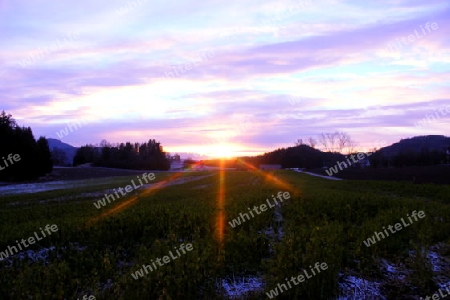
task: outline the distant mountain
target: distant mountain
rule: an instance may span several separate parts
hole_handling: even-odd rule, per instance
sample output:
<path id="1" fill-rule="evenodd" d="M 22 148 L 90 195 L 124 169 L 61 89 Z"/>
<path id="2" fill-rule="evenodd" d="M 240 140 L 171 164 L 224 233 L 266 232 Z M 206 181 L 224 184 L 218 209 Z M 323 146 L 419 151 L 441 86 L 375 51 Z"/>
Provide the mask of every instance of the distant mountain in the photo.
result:
<path id="1" fill-rule="evenodd" d="M 419 153 L 425 151 L 442 151 L 450 147 L 450 138 L 442 135 L 430 135 L 426 136 L 419 136 L 406 139 L 403 139 L 398 142 L 386 147 L 382 148 L 378 151 L 385 157 L 391 157 L 399 154 L 400 153 Z"/>
<path id="2" fill-rule="evenodd" d="M 51 138 L 47 138 L 48 142 L 50 150 L 51 150 L 55 147 L 59 148 L 60 149 L 71 149 L 75 148 L 75 149 L 77 148 L 73 146 L 66 143 L 59 141 L 61 140 Z"/>
<path id="3" fill-rule="evenodd" d="M 73 159 L 75 155 L 78 148 L 73 146 L 66 143 L 64 143 L 59 140 L 51 138 L 48 138 L 48 142 L 50 151 L 54 152 L 54 149 L 58 149 L 64 152 L 65 153 L 65 157 L 63 161 L 62 165 L 72 165 Z"/>

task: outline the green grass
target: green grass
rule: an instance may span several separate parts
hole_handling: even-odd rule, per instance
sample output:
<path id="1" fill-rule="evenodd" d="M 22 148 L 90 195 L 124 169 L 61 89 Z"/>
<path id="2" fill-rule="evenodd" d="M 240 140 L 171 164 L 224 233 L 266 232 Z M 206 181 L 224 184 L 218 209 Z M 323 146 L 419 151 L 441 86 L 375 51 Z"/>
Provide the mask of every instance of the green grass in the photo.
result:
<path id="1" fill-rule="evenodd" d="M 409 251 L 441 242 L 449 243 L 450 233 L 449 187 L 389 182 L 331 181 L 289 171 L 278 171 L 274 175 L 289 185 L 292 198 L 282 205 L 283 224 L 274 223 L 275 209 L 269 209 L 234 229 L 227 223 L 249 207 L 262 204 L 272 195 L 287 189 L 257 173 L 247 172 L 226 172 L 222 182 L 218 172 L 184 173 L 182 177 L 212 175 L 201 179 L 167 187 L 147 193 L 143 188 L 138 190 L 138 198 L 129 205 L 105 217 L 97 218 L 102 214 L 134 198 L 134 193 L 99 210 L 92 203 L 99 198 L 82 195 L 126 186 L 136 176 L 130 176 L 80 181 L 78 185 L 67 189 L 21 195 L 0 197 L 0 209 L 2 216 L 0 231 L 0 252 L 19 240 L 30 236 L 45 224 L 56 224 L 60 230 L 28 249 L 56 246 L 58 250 L 49 257 L 47 265 L 15 260 L 13 266 L 1 266 L 0 271 L 0 299 L 75 299 L 91 293 L 98 299 L 224 299 L 217 287 L 217 281 L 230 276 L 262 275 L 267 283 L 266 292 L 315 262 L 326 262 L 330 268 L 306 282 L 282 294 L 278 299 L 330 299 L 338 293 L 338 273 L 348 269 L 370 278 L 380 278 L 379 259 L 384 258 L 397 261 L 407 261 Z M 423 210 L 427 214 L 425 218 L 368 248 L 362 242 L 388 224 L 394 224 L 413 210 Z M 174 247 L 179 247 L 181 243 L 193 243 L 194 250 L 138 280 L 132 278 L 131 273 L 158 257 L 165 256 Z M 421 288 L 422 292 L 434 291 L 429 266 L 418 259 L 410 265 L 414 272 L 408 280 Z M 283 226 L 284 238 L 278 243 L 264 233 L 271 226 Z M 157 173 L 155 182 L 169 178 L 174 173 Z M 223 240 L 219 239 L 218 220 L 223 215 Z M 224 186 L 224 200 L 221 207 L 219 200 L 219 189 L 221 182 Z M 253 299 L 266 299 L 265 294 L 248 296 Z M 83 251 L 76 249 L 76 244 L 86 247 Z"/>

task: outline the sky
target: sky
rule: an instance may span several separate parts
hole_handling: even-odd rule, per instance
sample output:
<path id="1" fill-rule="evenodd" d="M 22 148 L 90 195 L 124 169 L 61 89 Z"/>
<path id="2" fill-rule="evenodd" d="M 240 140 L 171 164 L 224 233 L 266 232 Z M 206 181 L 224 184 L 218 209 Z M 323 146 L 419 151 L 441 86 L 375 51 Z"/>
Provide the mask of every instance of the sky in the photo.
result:
<path id="1" fill-rule="evenodd" d="M 372 148 L 380 143 L 394 143 L 403 138 L 430 134 L 449 135 L 450 113 L 450 0 L 382 0 L 372 1 L 350 0 L 277 0 L 214 0 L 206 2 L 189 0 L 84 1 L 0 0 L 0 109 L 12 114 L 20 125 L 32 127 L 35 137 L 55 138 L 75 146 L 100 143 L 103 138 L 109 142 L 144 142 L 150 139 L 159 140 L 167 152 L 194 152 L 212 156 L 253 155 L 292 145 L 299 139 L 315 138 L 322 133 L 340 131 L 347 132 L 362 150 Z"/>

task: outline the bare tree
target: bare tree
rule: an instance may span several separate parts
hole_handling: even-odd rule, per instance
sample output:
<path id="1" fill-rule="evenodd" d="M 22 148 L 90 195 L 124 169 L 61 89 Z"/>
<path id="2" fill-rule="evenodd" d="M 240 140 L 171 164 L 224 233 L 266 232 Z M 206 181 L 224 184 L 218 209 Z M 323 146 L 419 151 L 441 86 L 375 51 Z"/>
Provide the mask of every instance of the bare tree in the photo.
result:
<path id="1" fill-rule="evenodd" d="M 309 137 L 308 140 L 309 146 L 313 148 L 315 148 L 315 147 L 317 144 L 317 140 L 313 139 L 315 138 Z"/>
<path id="2" fill-rule="evenodd" d="M 351 153 L 355 153 L 357 145 L 357 142 L 356 142 L 352 140 L 351 139 L 347 147 L 348 148 L 348 152 L 349 154 Z"/>
<path id="3" fill-rule="evenodd" d="M 345 148 L 351 146 L 349 145 L 353 145 L 353 143 L 350 136 L 345 132 L 335 132 L 334 134 L 336 135 L 338 142 L 338 150 L 341 154 Z"/>
<path id="4" fill-rule="evenodd" d="M 324 150 L 328 152 L 336 152 L 336 146 L 337 136 L 338 138 L 337 132 L 333 133 L 322 133 L 319 137 L 319 141 L 323 147 Z"/>
<path id="5" fill-rule="evenodd" d="M 108 140 L 103 139 L 100 143 L 99 147 L 100 146 L 102 148 L 107 147 L 111 147 L 112 145 L 108 142 L 106 141 Z"/>
<path id="6" fill-rule="evenodd" d="M 318 139 L 320 144 L 321 144 L 324 151 L 331 152 L 329 148 L 329 144 L 328 142 L 327 135 L 324 133 L 322 133 L 320 134 Z"/>
<path id="7" fill-rule="evenodd" d="M 298 139 L 296 143 L 295 141 L 295 146 L 298 146 L 303 145 L 303 139 Z"/>
<path id="8" fill-rule="evenodd" d="M 333 133 L 322 133 L 319 137 L 319 142 L 322 146 L 324 150 L 324 151 L 331 152 L 338 152 L 342 153 L 343 152 L 345 148 L 354 149 L 356 146 L 356 144 L 346 132 L 341 132 L 337 131 Z"/>

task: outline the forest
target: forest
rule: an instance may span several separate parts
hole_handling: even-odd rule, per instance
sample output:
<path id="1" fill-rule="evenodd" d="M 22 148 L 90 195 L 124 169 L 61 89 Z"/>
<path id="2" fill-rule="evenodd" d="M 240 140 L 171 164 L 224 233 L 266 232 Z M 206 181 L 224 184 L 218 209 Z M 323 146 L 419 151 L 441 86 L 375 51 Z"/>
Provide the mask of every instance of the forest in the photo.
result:
<path id="1" fill-rule="evenodd" d="M 148 169 L 155 170 L 166 170 L 170 169 L 170 158 L 164 151 L 162 145 L 154 139 L 150 139 L 147 143 L 133 143 L 129 142 L 123 143 L 111 144 L 104 140 L 102 142 L 99 147 L 91 145 L 82 146 L 78 149 L 73 161 L 74 166 L 87 163 L 91 163 L 94 165 L 92 166 L 103 167 L 144 170 Z"/>
<path id="2" fill-rule="evenodd" d="M 36 140 L 30 127 L 23 127 L 19 126 L 12 116 L 4 111 L 0 115 L 0 158 L 2 156 L 0 172 L 0 180 L 5 181 L 9 181 L 32 180 L 49 173 L 53 170 L 53 165 L 47 139 L 45 137 L 41 137 Z"/>

